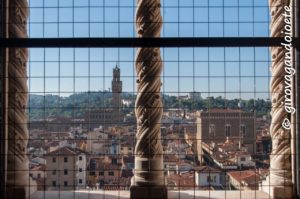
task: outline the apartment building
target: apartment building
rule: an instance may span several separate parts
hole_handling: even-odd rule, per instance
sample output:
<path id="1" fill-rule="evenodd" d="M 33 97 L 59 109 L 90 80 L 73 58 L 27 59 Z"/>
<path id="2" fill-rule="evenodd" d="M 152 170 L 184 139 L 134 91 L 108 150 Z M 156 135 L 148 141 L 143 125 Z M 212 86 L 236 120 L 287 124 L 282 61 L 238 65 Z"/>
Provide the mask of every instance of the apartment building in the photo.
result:
<path id="1" fill-rule="evenodd" d="M 68 147 L 62 147 L 45 155 L 46 163 L 46 176 L 47 174 L 46 183 L 46 190 L 72 190 L 79 189 L 85 187 L 86 183 L 86 157 L 85 153 L 77 149 L 73 149 Z"/>

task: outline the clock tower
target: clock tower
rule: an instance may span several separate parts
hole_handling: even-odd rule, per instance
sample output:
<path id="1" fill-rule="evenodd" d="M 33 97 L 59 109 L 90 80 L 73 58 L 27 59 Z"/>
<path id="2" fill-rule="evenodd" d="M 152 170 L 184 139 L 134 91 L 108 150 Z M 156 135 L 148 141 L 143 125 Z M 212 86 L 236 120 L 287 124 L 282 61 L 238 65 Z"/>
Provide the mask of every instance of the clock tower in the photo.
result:
<path id="1" fill-rule="evenodd" d="M 120 110 L 122 106 L 121 98 L 122 88 L 122 81 L 120 79 L 120 69 L 117 64 L 116 66 L 113 70 L 112 90 L 112 105 L 114 109 L 120 111 Z"/>

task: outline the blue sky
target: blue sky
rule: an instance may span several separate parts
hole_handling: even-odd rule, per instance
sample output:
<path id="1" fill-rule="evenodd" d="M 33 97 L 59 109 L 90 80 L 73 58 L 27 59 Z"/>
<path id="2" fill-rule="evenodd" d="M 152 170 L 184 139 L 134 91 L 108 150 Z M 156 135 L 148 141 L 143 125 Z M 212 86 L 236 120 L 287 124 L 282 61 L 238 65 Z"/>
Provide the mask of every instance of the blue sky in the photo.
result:
<path id="1" fill-rule="evenodd" d="M 164 68 L 162 76 L 163 86 L 161 91 L 174 95 L 182 95 L 193 90 L 202 92 L 204 97 L 209 96 L 222 96 L 228 98 L 269 98 L 269 78 L 270 57 L 268 48 L 165 48 L 161 49 L 164 62 Z M 50 93 L 66 96 L 76 92 L 107 90 L 111 88 L 112 70 L 116 63 L 120 65 L 124 91 L 135 92 L 135 70 L 134 65 L 135 49 L 130 48 L 110 49 L 65 49 L 49 48 L 47 49 L 31 49 L 28 72 L 30 92 L 39 94 Z M 162 13 L 164 21 L 162 33 L 162 37 L 265 37 L 269 36 L 269 13 L 268 0 L 162 0 Z M 134 20 L 135 0 L 30 0 L 30 13 L 28 29 L 29 36 L 33 38 L 70 37 L 135 37 Z"/>

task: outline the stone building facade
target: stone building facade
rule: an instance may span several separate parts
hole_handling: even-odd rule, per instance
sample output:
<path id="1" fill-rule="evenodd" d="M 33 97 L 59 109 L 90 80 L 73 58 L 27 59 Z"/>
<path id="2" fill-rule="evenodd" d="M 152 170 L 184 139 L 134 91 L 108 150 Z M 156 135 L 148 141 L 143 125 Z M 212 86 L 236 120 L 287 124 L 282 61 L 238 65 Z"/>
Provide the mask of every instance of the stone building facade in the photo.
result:
<path id="1" fill-rule="evenodd" d="M 254 112 L 245 112 L 238 110 L 217 109 L 213 109 L 208 111 L 201 111 L 197 113 L 197 135 L 196 133 L 197 140 L 197 144 L 198 158 L 201 163 L 202 157 L 202 142 L 209 143 L 213 141 L 214 143 L 223 142 L 228 138 L 233 141 L 237 144 L 243 144 L 247 148 L 248 152 L 253 153 L 255 152 L 255 122 L 256 118 Z"/>
<path id="2" fill-rule="evenodd" d="M 89 130 L 93 130 L 93 128 L 97 128 L 101 125 L 103 126 L 108 125 L 119 124 L 123 121 L 122 104 L 122 96 L 121 98 L 122 90 L 122 82 L 120 79 L 120 69 L 117 65 L 113 70 L 112 91 L 112 101 L 111 108 L 95 109 L 87 111 L 85 115 L 85 123 Z"/>
<path id="3" fill-rule="evenodd" d="M 46 190 L 74 190 L 80 188 L 85 188 L 86 182 L 86 158 L 85 154 L 80 151 L 76 151 L 73 149 L 68 147 L 64 147 L 56 150 L 45 155 L 46 162 L 46 173 L 47 177 L 45 187 L 46 185 Z"/>

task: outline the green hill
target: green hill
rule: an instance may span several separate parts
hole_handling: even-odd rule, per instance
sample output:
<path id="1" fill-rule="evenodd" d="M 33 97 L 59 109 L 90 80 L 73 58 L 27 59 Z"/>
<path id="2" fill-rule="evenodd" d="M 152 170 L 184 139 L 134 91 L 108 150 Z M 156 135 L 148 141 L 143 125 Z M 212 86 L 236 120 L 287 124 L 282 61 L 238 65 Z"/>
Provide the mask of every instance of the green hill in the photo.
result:
<path id="1" fill-rule="evenodd" d="M 76 118 L 80 118 L 84 117 L 85 111 L 89 109 L 98 109 L 111 107 L 111 102 L 112 94 L 109 92 L 103 92 L 86 92 L 73 94 L 67 97 L 64 97 L 56 95 L 38 95 L 30 94 L 29 99 L 28 113 L 30 120 L 34 120 L 46 118 L 50 116 L 67 116 Z M 188 110 L 198 110 L 212 108 L 225 108 L 236 109 L 240 108 L 245 111 L 253 111 L 255 110 L 258 116 L 265 115 L 269 115 L 271 108 L 271 104 L 269 100 L 260 99 L 254 100 L 225 99 L 221 97 L 211 97 L 204 99 L 200 99 L 194 100 L 190 99 L 182 100 L 178 100 L 176 96 L 163 95 L 162 98 L 165 109 L 172 108 L 182 108 Z M 136 96 L 131 93 L 122 93 L 122 98 L 125 99 L 135 100 Z M 134 103 L 129 107 L 124 107 L 124 112 L 130 112 L 134 111 Z"/>

